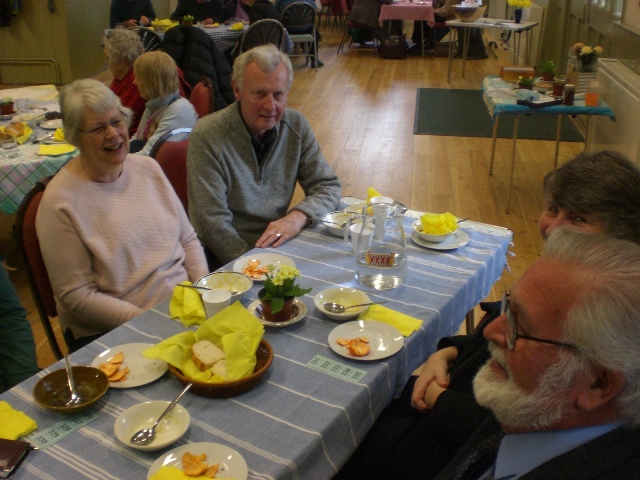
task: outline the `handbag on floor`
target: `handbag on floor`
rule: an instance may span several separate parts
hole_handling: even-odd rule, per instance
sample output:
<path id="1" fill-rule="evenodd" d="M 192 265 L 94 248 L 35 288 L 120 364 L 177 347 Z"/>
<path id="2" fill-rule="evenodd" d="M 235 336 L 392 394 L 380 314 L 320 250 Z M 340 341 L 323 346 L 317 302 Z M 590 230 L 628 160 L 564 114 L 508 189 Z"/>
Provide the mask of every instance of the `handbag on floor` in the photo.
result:
<path id="1" fill-rule="evenodd" d="M 384 40 L 380 48 L 380 54 L 382 58 L 389 59 L 407 59 L 407 45 L 406 38 L 404 34 L 400 35 L 393 35 Z"/>

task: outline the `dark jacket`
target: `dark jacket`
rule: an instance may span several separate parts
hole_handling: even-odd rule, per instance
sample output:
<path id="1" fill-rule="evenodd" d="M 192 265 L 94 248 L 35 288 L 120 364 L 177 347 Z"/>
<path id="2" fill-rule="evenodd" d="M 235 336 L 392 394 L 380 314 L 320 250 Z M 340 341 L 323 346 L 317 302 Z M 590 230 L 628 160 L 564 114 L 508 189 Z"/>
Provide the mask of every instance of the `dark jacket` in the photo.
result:
<path id="1" fill-rule="evenodd" d="M 195 0 L 179 0 L 175 10 L 170 17 L 171 20 L 181 20 L 186 15 L 193 15 L 195 22 L 198 22 L 210 18 L 215 22 L 223 22 L 223 13 L 221 0 L 211 0 L 201 3 L 200 3 Z"/>
<path id="2" fill-rule="evenodd" d="M 281 15 L 277 8 L 268 0 L 256 0 L 249 10 L 249 16 L 250 24 L 263 19 L 273 19 L 279 21 L 281 20 Z"/>
<path id="3" fill-rule="evenodd" d="M 153 21 L 156 16 L 151 0 L 136 0 L 132 1 L 124 0 L 112 0 L 110 8 L 110 28 L 115 28 L 116 24 L 124 22 L 131 19 L 134 19 L 139 21 L 142 16 L 148 17 L 149 21 Z"/>
<path id="4" fill-rule="evenodd" d="M 228 0 L 223 6 L 223 16 L 225 21 L 232 18 L 236 18 L 236 12 L 237 8 L 238 0 Z M 246 12 L 248 17 L 251 6 L 241 3 L 242 9 Z"/>
<path id="5" fill-rule="evenodd" d="M 231 84 L 231 69 L 228 62 L 209 36 L 198 27 L 179 25 L 170 29 L 165 33 L 162 49 L 171 56 L 182 70 L 187 81 L 192 87 L 204 77 L 208 77 L 212 82 L 214 89 L 215 111 L 219 110 L 234 102 L 235 98 Z"/>

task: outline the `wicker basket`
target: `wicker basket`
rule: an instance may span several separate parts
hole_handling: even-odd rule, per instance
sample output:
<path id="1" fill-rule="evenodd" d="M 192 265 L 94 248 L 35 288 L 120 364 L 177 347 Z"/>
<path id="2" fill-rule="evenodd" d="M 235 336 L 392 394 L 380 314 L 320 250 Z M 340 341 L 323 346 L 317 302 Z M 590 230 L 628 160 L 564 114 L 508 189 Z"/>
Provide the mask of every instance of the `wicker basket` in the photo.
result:
<path id="1" fill-rule="evenodd" d="M 183 384 L 194 383 L 189 392 L 197 395 L 212 398 L 226 398 L 236 396 L 246 392 L 258 385 L 271 364 L 273 359 L 273 351 L 271 346 L 266 340 L 262 339 L 256 351 L 256 365 L 253 374 L 245 378 L 233 381 L 216 383 L 209 383 L 193 381 L 184 376 L 182 371 L 169 364 L 169 371 Z"/>

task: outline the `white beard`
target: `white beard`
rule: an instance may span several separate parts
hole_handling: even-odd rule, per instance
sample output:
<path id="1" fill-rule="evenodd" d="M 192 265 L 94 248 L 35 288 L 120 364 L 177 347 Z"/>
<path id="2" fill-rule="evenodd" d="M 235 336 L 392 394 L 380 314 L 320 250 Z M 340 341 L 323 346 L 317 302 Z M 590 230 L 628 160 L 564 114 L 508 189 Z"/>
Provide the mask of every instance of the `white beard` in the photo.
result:
<path id="1" fill-rule="evenodd" d="M 539 380 L 538 387 L 533 393 L 527 393 L 515 383 L 506 361 L 505 351 L 501 349 L 493 342 L 489 342 L 489 350 L 493 359 L 507 372 L 508 378 L 503 377 L 489 366 L 490 360 L 482 367 L 474 379 L 473 384 L 475 396 L 479 404 L 492 410 L 496 418 L 501 425 L 515 429 L 544 429 L 556 423 L 564 417 L 571 402 L 565 393 L 572 384 L 577 374 L 585 368 L 584 362 L 575 355 L 562 355 L 558 361 L 547 368 Z"/>

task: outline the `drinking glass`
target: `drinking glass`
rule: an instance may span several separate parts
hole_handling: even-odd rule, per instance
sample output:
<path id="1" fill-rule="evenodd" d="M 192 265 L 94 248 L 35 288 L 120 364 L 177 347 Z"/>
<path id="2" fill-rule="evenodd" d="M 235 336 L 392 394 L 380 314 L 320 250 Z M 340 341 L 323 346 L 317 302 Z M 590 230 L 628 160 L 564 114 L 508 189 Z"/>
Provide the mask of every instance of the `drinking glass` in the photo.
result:
<path id="1" fill-rule="evenodd" d="M 4 153 L 4 158 L 14 158 L 18 156 L 17 148 L 18 146 L 16 139 L 13 137 L 6 138 L 0 139 L 0 147 Z"/>

